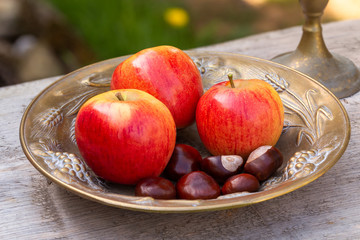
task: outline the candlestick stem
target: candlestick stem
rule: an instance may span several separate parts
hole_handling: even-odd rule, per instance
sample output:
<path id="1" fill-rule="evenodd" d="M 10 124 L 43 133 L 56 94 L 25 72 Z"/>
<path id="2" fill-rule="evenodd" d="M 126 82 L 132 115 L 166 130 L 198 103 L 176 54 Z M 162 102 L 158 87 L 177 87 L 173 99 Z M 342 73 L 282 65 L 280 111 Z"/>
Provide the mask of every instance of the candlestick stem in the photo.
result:
<path id="1" fill-rule="evenodd" d="M 358 69 L 351 60 L 339 55 L 331 53 L 326 46 L 322 34 L 321 17 L 328 2 L 328 0 L 299 0 L 301 6 L 305 17 L 305 22 L 303 25 L 303 33 L 297 48 L 292 52 L 282 54 L 272 59 L 274 61 L 291 67 L 304 73 L 318 81 L 324 85 L 338 97 L 342 98 L 350 96 L 360 90 L 360 73 Z"/>

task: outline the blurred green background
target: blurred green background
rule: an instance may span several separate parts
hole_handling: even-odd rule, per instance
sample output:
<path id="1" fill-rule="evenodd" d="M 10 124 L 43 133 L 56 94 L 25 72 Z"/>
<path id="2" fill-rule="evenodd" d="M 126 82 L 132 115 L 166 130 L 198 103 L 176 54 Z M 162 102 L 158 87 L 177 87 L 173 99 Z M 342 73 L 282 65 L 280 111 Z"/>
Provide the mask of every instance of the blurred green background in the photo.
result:
<path id="1" fill-rule="evenodd" d="M 304 17 L 298 0 L 119 0 L 75 0 L 0 0 L 0 86 L 18 83 L 65 74 L 86 65 L 107 59 L 135 53 L 143 49 L 160 45 L 171 45 L 184 50 L 218 43 L 268 31 L 277 30 L 293 26 L 303 25 Z M 360 17 L 360 0 L 330 0 L 322 18 L 323 23 L 333 21 Z"/>
<path id="2" fill-rule="evenodd" d="M 246 1 L 235 1 L 225 0 L 221 1 L 201 0 L 192 1 L 160 0 L 108 0 L 104 1 L 92 0 L 48 0 L 53 6 L 63 13 L 68 22 L 87 43 L 94 52 L 98 60 L 134 53 L 142 49 L 159 45 L 172 45 L 182 49 L 188 49 L 196 47 L 225 41 L 249 35 L 266 30 L 256 26 L 260 20 L 269 15 L 263 13 L 270 8 L 251 4 Z M 276 13 L 279 19 L 273 19 L 273 28 L 281 28 L 293 25 L 301 24 L 301 13 L 297 0 L 267 0 L 267 6 L 273 6 L 269 9 L 273 12 L 276 6 L 280 10 Z M 281 18 L 287 14 L 292 15 L 290 19 Z M 172 23 L 171 20 L 181 22 L 178 24 Z M 167 19 L 165 14 L 170 14 Z M 172 11 L 175 9 L 181 12 Z"/>
<path id="3" fill-rule="evenodd" d="M 105 59 L 122 55 L 133 53 L 143 48 L 150 47 L 155 45 L 166 44 L 175 45 L 181 48 L 189 48 L 195 46 L 203 40 L 205 44 L 206 39 L 202 40 L 200 36 L 194 39 L 192 31 L 188 25 L 180 28 L 174 28 L 165 22 L 163 16 L 165 10 L 174 4 L 168 1 L 149 0 L 145 1 L 135 0 L 108 0 L 104 1 L 92 0 L 50 0 L 51 3 L 62 12 L 72 26 L 86 41 L 94 51 L 98 59 Z"/>

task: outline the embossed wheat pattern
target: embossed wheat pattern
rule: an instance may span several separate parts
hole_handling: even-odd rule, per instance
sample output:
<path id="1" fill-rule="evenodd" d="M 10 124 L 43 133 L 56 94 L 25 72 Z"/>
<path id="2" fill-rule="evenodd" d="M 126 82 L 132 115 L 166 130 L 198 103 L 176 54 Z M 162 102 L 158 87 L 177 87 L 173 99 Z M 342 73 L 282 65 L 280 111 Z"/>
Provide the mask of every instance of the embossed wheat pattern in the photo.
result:
<path id="1" fill-rule="evenodd" d="M 64 119 L 76 114 L 82 105 L 87 100 L 98 93 L 97 89 L 92 88 L 78 95 L 75 97 L 68 100 L 63 104 L 56 108 L 50 108 L 47 112 L 39 114 L 34 120 L 34 125 L 32 129 L 32 138 L 47 137 L 51 138 L 55 132 L 56 128 Z"/>
<path id="2" fill-rule="evenodd" d="M 62 112 L 60 108 L 50 108 L 48 111 L 41 115 L 40 115 L 36 118 L 35 119 L 35 123 L 32 132 L 32 136 L 33 138 L 37 138 L 43 136 L 49 136 L 58 124 L 62 121 L 64 117 Z"/>
<path id="3" fill-rule="evenodd" d="M 280 93 L 287 90 L 289 86 L 289 83 L 283 78 L 276 74 L 271 73 L 265 75 L 265 79 L 263 79 L 264 81 L 268 83 L 279 93 Z"/>
<path id="4" fill-rule="evenodd" d="M 43 158 L 45 164 L 52 170 L 52 174 L 63 181 L 70 182 L 74 180 L 80 181 L 84 184 L 89 186 L 94 189 L 100 189 L 99 181 L 93 173 L 89 170 L 83 161 L 72 153 L 65 152 L 60 150 L 60 146 L 53 141 L 58 126 L 66 119 L 72 118 L 69 131 L 69 138 L 72 143 L 76 145 L 75 134 L 75 117 L 81 106 L 90 98 L 100 93 L 104 88 L 109 86 L 109 77 L 103 77 L 102 74 L 95 74 L 83 79 L 80 83 L 82 87 L 76 89 L 72 86 L 55 94 L 59 96 L 75 96 L 69 98 L 59 106 L 51 108 L 47 111 L 40 114 L 34 119 L 34 124 L 32 128 L 32 138 L 39 143 L 33 150 L 38 156 Z"/>
<path id="5" fill-rule="evenodd" d="M 77 145 L 76 141 L 75 132 L 75 128 L 76 118 L 73 118 L 71 122 L 71 125 L 69 130 L 69 134 L 71 142 L 75 145 Z"/>
<path id="6" fill-rule="evenodd" d="M 301 142 L 304 138 L 312 145 L 322 136 L 323 132 L 323 124 L 322 120 L 326 119 L 329 120 L 333 120 L 333 115 L 329 108 L 323 105 L 319 106 L 318 107 L 313 97 L 313 94 L 317 94 L 317 91 L 313 89 L 307 90 L 305 94 L 305 101 L 292 91 L 288 88 L 285 81 L 280 81 L 275 78 L 268 73 L 265 78 L 274 85 L 276 89 L 280 90 L 281 92 L 285 91 L 291 96 L 293 101 L 287 98 L 283 97 L 282 100 L 285 108 L 292 111 L 285 111 L 285 114 L 292 114 L 294 113 L 299 116 L 303 123 L 304 124 L 286 124 L 286 128 L 293 128 L 295 127 L 300 129 L 297 137 L 296 144 L 299 146 Z"/>

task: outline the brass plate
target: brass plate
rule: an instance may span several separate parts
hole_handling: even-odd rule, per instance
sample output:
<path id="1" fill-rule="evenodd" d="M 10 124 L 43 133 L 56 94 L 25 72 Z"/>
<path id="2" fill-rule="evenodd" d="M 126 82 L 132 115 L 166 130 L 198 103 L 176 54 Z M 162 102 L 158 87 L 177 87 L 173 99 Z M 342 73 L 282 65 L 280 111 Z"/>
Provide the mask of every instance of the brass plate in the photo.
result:
<path id="1" fill-rule="evenodd" d="M 226 209 L 236 207 L 240 207 L 264 201 L 290 192 L 307 184 L 318 178 L 334 165 L 345 151 L 350 137 L 350 125 L 347 113 L 337 98 L 326 88 L 311 78 L 301 73 L 279 64 L 264 60 L 237 54 L 215 52 L 193 51 L 187 51 L 198 67 L 202 75 L 205 91 L 216 82 L 227 80 L 228 73 L 232 73 L 235 78 L 258 78 L 268 82 L 277 90 L 282 99 L 285 109 L 285 118 L 283 131 L 277 146 L 283 153 L 285 160 L 283 165 L 273 177 L 262 184 L 260 191 L 255 193 L 240 193 L 227 195 L 211 200 L 156 200 L 149 197 L 134 197 L 133 192 L 133 187 L 104 183 L 99 180 L 84 163 L 79 153 L 74 135 L 74 124 L 77 112 L 82 104 L 89 98 L 95 95 L 108 90 L 112 73 L 116 66 L 128 57 L 121 57 L 100 62 L 80 69 L 65 76 L 45 89 L 30 103 L 23 116 L 20 128 L 20 136 L 21 144 L 26 155 L 35 168 L 52 181 L 81 196 L 107 205 L 134 210 L 157 212 L 189 212 Z M 178 142 L 186 143 L 197 147 L 204 157 L 208 154 L 198 137 L 195 125 L 178 132 Z"/>

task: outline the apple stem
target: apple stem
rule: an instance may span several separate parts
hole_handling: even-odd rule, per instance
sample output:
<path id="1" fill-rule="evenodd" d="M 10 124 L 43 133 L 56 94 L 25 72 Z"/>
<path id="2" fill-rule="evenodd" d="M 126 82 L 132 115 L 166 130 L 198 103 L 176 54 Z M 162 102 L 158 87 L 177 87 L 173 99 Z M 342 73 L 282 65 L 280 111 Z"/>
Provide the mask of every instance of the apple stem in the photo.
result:
<path id="1" fill-rule="evenodd" d="M 236 88 L 235 87 L 233 79 L 233 74 L 231 73 L 229 73 L 228 76 L 229 81 L 232 88 Z"/>
<path id="2" fill-rule="evenodd" d="M 121 93 L 119 92 L 114 95 L 120 100 L 118 101 L 125 101 Z"/>

